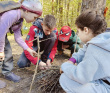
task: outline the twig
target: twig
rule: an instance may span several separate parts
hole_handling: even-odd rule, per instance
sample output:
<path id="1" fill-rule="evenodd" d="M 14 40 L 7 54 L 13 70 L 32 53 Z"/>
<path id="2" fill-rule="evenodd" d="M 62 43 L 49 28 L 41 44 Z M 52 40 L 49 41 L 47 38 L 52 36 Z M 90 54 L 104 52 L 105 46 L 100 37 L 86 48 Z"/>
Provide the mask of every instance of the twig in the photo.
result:
<path id="1" fill-rule="evenodd" d="M 75 53 L 77 42 L 77 38 L 78 36 L 76 34 L 76 40 L 75 44 L 74 53 Z"/>
<path id="2" fill-rule="evenodd" d="M 38 56 L 37 63 L 34 74 L 30 88 L 29 93 L 31 93 L 33 82 L 34 84 L 34 81 L 37 71 L 39 59 L 40 46 L 39 40 L 39 36 L 37 36 L 38 46 Z"/>
<path id="3" fill-rule="evenodd" d="M 42 40 L 38 41 L 40 42 L 45 41 L 49 39 L 54 38 L 60 35 L 65 34 L 68 32 L 64 32 L 66 33 L 59 34 L 53 37 Z M 38 39 L 37 38 L 33 39 L 33 40 L 28 43 L 30 43 Z"/>

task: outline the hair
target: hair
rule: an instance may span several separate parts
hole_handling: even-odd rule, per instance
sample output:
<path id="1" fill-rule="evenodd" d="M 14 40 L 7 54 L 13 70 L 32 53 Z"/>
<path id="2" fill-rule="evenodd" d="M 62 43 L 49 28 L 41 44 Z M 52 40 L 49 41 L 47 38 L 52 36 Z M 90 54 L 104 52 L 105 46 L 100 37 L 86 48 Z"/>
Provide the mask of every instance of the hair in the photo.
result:
<path id="1" fill-rule="evenodd" d="M 79 15 L 77 18 L 75 23 L 79 29 L 80 28 L 82 30 L 84 30 L 84 27 L 87 27 L 92 30 L 93 34 L 96 35 L 97 35 L 104 32 L 105 31 L 107 27 L 107 22 L 106 24 L 105 19 L 103 15 L 99 14 L 98 14 L 97 10 L 86 10 L 86 11 Z"/>
<path id="2" fill-rule="evenodd" d="M 43 24 L 49 28 L 49 29 L 53 29 L 56 25 L 56 20 L 54 16 L 52 15 L 46 15 L 43 20 Z"/>

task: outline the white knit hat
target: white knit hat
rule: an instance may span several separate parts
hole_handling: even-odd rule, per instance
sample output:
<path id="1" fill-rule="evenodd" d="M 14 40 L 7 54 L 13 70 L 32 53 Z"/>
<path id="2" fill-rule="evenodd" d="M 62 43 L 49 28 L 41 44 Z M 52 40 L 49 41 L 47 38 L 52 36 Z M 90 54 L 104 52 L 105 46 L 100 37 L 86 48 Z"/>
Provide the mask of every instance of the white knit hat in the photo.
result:
<path id="1" fill-rule="evenodd" d="M 41 16 L 42 12 L 42 6 L 39 0 L 20 0 L 18 1 L 22 4 L 21 7 L 22 8 L 29 11 L 33 13 L 35 13 Z"/>

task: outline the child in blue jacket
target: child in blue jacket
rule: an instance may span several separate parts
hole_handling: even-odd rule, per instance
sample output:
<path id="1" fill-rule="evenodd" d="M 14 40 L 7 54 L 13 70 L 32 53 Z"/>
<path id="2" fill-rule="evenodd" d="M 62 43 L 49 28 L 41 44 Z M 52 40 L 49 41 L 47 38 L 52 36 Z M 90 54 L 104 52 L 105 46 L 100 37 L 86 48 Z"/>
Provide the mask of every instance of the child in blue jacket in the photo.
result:
<path id="1" fill-rule="evenodd" d="M 81 41 L 85 43 L 85 44 L 77 53 L 73 53 L 72 57 L 66 62 L 61 65 L 61 71 L 63 72 L 60 77 L 60 84 L 64 90 L 68 93 L 110 93 L 110 54 L 110 32 L 108 32 L 104 33 L 106 29 L 106 23 L 104 17 L 99 14 L 98 13 L 96 10 L 88 10 L 84 12 L 77 18 L 75 23 L 77 27 L 78 33 L 79 38 L 80 36 Z M 77 66 L 73 64 L 76 62 L 77 62 Z"/>

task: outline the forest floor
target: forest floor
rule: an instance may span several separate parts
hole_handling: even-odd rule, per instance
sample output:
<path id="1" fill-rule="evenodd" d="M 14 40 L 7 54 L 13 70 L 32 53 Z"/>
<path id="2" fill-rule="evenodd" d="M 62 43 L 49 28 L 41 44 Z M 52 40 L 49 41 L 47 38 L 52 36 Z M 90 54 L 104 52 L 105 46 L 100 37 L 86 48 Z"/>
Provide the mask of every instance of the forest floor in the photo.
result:
<path id="1" fill-rule="evenodd" d="M 14 68 L 12 72 L 13 72 L 21 77 L 21 78 L 20 82 L 16 83 L 12 82 L 13 81 L 9 81 L 3 78 L 5 77 L 0 73 L 0 80 L 1 80 L 5 81 L 7 85 L 6 86 L 5 88 L 1 89 L 0 88 L 0 93 L 28 93 L 29 91 L 29 89 L 30 85 L 28 85 L 32 82 L 29 82 L 33 75 L 34 75 L 35 65 L 31 64 L 31 67 L 23 68 L 22 69 L 17 66 L 17 62 L 23 50 L 19 45 L 18 47 L 18 45 L 15 41 L 13 36 L 8 36 L 8 38 L 10 42 L 12 50 L 12 52 L 14 60 Z M 54 62 L 53 60 L 54 65 L 59 66 L 64 62 L 68 60 L 69 58 L 70 52 L 69 50 L 65 50 L 63 55 L 58 55 L 58 54 L 57 52 L 54 60 Z M 37 88 L 33 88 L 31 93 L 38 93 L 36 92 L 35 92 Z M 60 89 L 59 92 L 56 93 L 64 93 L 62 89 Z M 25 36 L 24 34 L 23 39 L 25 39 L 26 35 Z M 48 92 L 51 93 L 55 93 L 53 92 Z"/>

